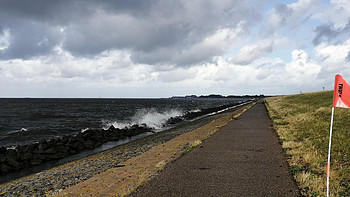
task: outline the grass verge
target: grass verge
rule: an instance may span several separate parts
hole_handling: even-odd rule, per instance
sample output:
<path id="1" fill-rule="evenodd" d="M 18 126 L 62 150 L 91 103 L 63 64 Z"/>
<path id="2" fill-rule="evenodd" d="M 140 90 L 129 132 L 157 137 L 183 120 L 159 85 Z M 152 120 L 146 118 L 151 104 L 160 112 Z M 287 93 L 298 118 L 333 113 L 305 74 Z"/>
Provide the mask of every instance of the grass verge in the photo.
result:
<path id="1" fill-rule="evenodd" d="M 333 91 L 324 91 L 322 92 L 310 93 L 288 96 L 271 97 L 265 99 L 265 103 L 273 122 L 273 126 L 282 141 L 283 152 L 287 157 L 291 168 L 291 172 L 305 196 L 326 196 L 326 172 L 329 132 Z M 336 108 L 334 117 L 332 143 L 330 185 L 331 196 L 350 196 L 350 109 Z"/>

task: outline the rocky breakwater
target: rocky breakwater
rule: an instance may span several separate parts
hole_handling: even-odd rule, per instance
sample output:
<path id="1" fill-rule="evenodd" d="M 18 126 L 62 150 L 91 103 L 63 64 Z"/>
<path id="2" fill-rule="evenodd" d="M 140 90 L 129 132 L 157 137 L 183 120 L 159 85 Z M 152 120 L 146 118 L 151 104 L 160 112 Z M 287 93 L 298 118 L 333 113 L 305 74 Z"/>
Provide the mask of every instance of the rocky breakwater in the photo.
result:
<path id="1" fill-rule="evenodd" d="M 11 172 L 41 164 L 41 163 L 53 160 L 61 159 L 88 149 L 94 149 L 109 141 L 115 141 L 143 133 L 152 131 L 153 130 L 145 125 L 134 125 L 128 128 L 121 129 L 111 126 L 107 129 L 95 130 L 88 130 L 84 132 L 80 132 L 76 135 L 62 136 L 64 137 L 58 139 L 44 140 L 37 143 L 26 145 L 18 146 L 12 149 L 0 147 L 0 174 Z"/>
<path id="2" fill-rule="evenodd" d="M 235 103 L 234 104 L 230 104 L 224 105 L 208 108 L 201 109 L 197 111 L 190 111 L 181 116 L 172 117 L 168 119 L 164 125 L 165 126 L 169 125 L 173 125 L 183 121 L 189 121 L 202 116 L 208 115 L 214 113 L 220 112 L 220 111 L 228 109 L 235 106 L 239 104 Z"/>

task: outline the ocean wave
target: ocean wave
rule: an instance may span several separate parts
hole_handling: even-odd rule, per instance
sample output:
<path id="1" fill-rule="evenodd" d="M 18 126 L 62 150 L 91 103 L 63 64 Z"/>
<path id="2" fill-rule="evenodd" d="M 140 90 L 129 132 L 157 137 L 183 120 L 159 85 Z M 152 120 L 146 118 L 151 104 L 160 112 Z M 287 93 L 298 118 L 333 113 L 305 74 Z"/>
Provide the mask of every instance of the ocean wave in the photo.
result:
<path id="1" fill-rule="evenodd" d="M 84 128 L 86 129 L 81 129 L 82 134 L 83 133 L 89 130 L 91 128 Z"/>
<path id="2" fill-rule="evenodd" d="M 116 121 L 102 120 L 103 124 L 103 129 L 107 129 L 112 125 L 116 128 L 120 128 L 120 129 L 134 125 L 142 125 L 144 124 L 151 128 L 157 129 L 161 129 L 168 119 L 175 117 L 184 115 L 182 110 L 172 109 L 161 112 L 160 112 L 153 108 L 150 109 L 141 109 L 138 111 L 136 113 L 129 121 Z"/>
<path id="3" fill-rule="evenodd" d="M 24 132 L 28 132 L 28 129 L 24 128 L 19 129 L 21 130 L 15 130 L 7 132 L 6 135 L 16 134 Z"/>

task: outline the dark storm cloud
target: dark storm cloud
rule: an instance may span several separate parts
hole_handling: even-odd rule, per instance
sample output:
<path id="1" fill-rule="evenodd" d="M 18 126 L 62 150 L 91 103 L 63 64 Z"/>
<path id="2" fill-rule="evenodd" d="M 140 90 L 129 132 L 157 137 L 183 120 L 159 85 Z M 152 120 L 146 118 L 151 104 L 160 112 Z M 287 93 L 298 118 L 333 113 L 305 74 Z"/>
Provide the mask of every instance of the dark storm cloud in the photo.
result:
<path id="1" fill-rule="evenodd" d="M 0 1 L 0 31 L 8 30 L 10 35 L 8 40 L 9 44 L 8 48 L 0 52 L 0 59 L 10 59 L 14 58 L 25 59 L 30 58 L 34 56 L 45 55 L 51 52 L 54 47 L 58 45 L 63 41 L 64 37 L 59 28 L 65 26 L 72 16 L 73 15 L 77 15 L 81 11 L 72 12 L 72 10 L 77 10 L 73 2 L 70 7 L 66 5 L 66 1 L 39 1 L 35 0 L 33 1 Z"/>
<path id="2" fill-rule="evenodd" d="M 207 37 L 213 34 L 220 28 L 235 28 L 241 21 L 244 29 L 256 22 L 261 17 L 258 11 L 260 3 L 234 0 L 213 1 L 209 0 L 197 1 L 144 0 L 130 1 L 121 0 L 115 1 L 111 0 L 99 1 L 70 1 L 66 0 L 58 1 L 41 1 L 37 0 L 27 1 L 8 1 L 0 1 L 0 32 L 6 29 L 10 30 L 9 47 L 1 52 L 0 59 L 16 58 L 27 58 L 50 53 L 55 46 L 59 46 L 76 56 L 96 55 L 104 51 L 116 49 L 133 51 L 132 57 L 135 62 L 158 64 L 169 62 L 174 64 L 183 63 L 194 63 L 208 59 L 223 52 L 219 50 L 214 49 L 212 53 L 207 53 L 202 57 L 197 56 L 189 57 L 188 48 L 201 42 Z M 168 58 L 173 54 L 175 49 L 177 53 L 175 58 Z"/>
<path id="3" fill-rule="evenodd" d="M 90 16 L 95 13 L 97 9 L 102 9 L 114 13 L 131 13 L 134 15 L 143 15 L 148 12 L 151 6 L 153 1 L 145 0 L 134 0 L 130 1 L 120 0 L 73 0 L 75 1 L 67 0 L 32 0 L 28 1 L 24 0 L 17 1 L 9 0 L 2 0 L 0 3 L 0 10 L 3 16 L 7 17 L 12 19 L 21 18 L 31 19 L 35 21 L 44 21 L 55 24 L 61 25 L 65 25 L 70 22 L 74 23 L 74 21 Z"/>
<path id="4" fill-rule="evenodd" d="M 0 53 L 0 59 L 23 58 L 29 58 L 33 56 L 44 55 L 51 52 L 54 47 L 61 44 L 67 49 L 76 54 L 92 54 L 101 52 L 112 47 L 114 43 L 110 41 L 110 37 L 104 35 L 112 32 L 103 32 L 106 28 L 98 30 L 94 29 L 94 24 L 89 24 L 93 27 L 83 25 L 93 18 L 97 10 L 106 10 L 109 12 L 129 12 L 139 14 L 144 10 L 146 11 L 148 6 L 147 1 L 133 1 L 133 4 L 129 3 L 132 1 L 72 1 L 65 0 L 59 1 L 53 0 L 44 1 L 40 0 L 26 1 L 0 1 L 0 32 L 6 29 L 10 29 L 10 34 L 9 47 Z M 85 43 L 80 43 L 80 47 L 75 47 L 76 43 L 80 41 Z M 58 31 L 61 29 L 66 29 L 68 33 Z M 98 23 L 98 19 L 94 22 Z M 74 32 L 78 29 L 78 33 Z M 94 39 L 94 43 L 90 42 Z"/>
<path id="5" fill-rule="evenodd" d="M 315 35 L 315 36 L 313 40 L 313 44 L 316 45 L 320 44 L 322 42 L 326 42 L 331 44 L 333 43 L 342 42 L 347 39 L 350 32 L 350 20 L 347 25 L 345 27 L 341 28 L 335 28 L 333 24 L 329 23 L 330 24 L 324 24 L 317 26 L 315 30 L 314 29 Z"/>
<path id="6" fill-rule="evenodd" d="M 10 40 L 10 44 L 7 49 L 0 52 L 0 58 L 5 59 L 21 58 L 25 59 L 33 56 L 44 55 L 50 52 L 60 41 L 61 36 L 58 29 L 52 28 L 41 24 L 36 23 L 32 23 L 18 22 L 17 26 L 11 27 L 10 33 L 11 35 Z"/>
<path id="7" fill-rule="evenodd" d="M 214 33 L 218 28 L 233 27 L 243 19 L 241 18 L 250 19 L 246 8 L 239 3 L 230 1 L 221 3 L 212 3 L 212 1 L 200 1 L 200 3 L 193 3 L 193 1 L 152 1 L 153 4 L 151 8 L 144 10 L 142 18 L 139 13 L 135 17 L 134 12 L 130 12 L 120 9 L 124 12 L 112 12 L 110 8 L 97 13 L 96 16 L 89 18 L 83 23 L 76 24 L 67 30 L 67 40 L 64 44 L 64 47 L 76 55 L 82 54 L 97 53 L 107 49 L 129 49 L 135 52 L 132 57 L 136 60 L 142 63 L 155 63 L 164 57 L 159 57 L 158 51 L 162 50 L 163 55 L 166 57 L 172 53 L 174 48 L 178 52 L 184 54 L 188 48 L 200 42 L 206 37 Z M 168 51 L 169 53 L 163 54 Z"/>

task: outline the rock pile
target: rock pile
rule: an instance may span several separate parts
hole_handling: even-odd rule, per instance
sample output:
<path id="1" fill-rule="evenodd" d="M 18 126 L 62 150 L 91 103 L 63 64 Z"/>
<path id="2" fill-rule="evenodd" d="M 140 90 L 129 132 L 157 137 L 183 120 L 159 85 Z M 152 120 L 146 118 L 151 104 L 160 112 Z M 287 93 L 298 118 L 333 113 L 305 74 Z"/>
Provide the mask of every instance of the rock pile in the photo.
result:
<path id="1" fill-rule="evenodd" d="M 65 136 L 59 139 L 43 140 L 37 143 L 28 145 L 18 146 L 13 149 L 8 149 L 4 147 L 0 147 L 0 174 L 2 174 L 13 171 L 17 171 L 21 169 L 41 164 L 41 163 L 66 157 L 70 155 L 75 154 L 87 149 L 93 149 L 98 147 L 104 143 L 110 141 L 114 141 L 137 135 L 146 132 L 153 130 L 145 125 L 134 125 L 128 128 L 121 129 L 110 126 L 107 130 L 103 129 L 99 130 L 88 130 L 84 132 L 80 132 L 76 135 Z"/>

